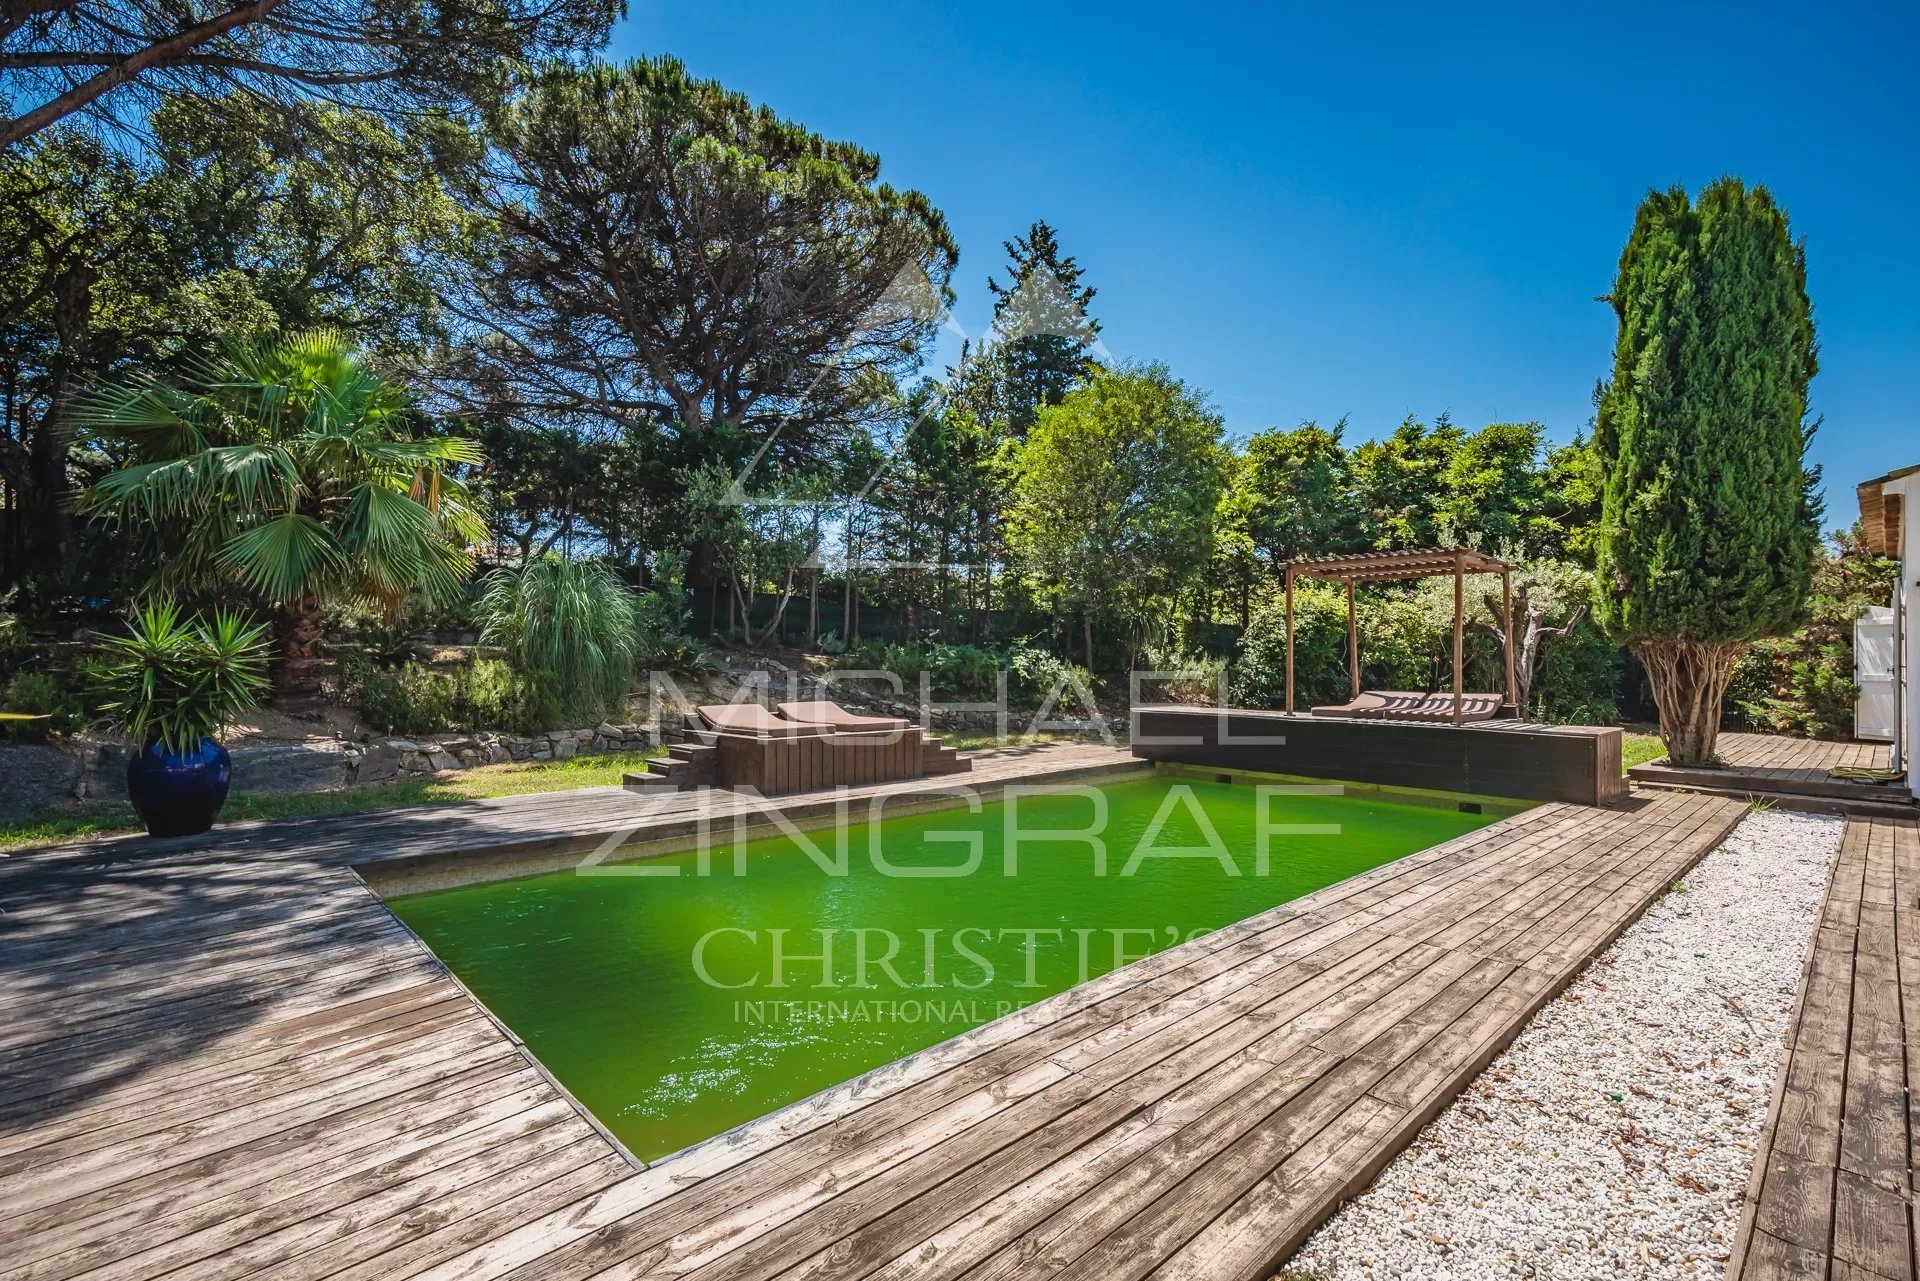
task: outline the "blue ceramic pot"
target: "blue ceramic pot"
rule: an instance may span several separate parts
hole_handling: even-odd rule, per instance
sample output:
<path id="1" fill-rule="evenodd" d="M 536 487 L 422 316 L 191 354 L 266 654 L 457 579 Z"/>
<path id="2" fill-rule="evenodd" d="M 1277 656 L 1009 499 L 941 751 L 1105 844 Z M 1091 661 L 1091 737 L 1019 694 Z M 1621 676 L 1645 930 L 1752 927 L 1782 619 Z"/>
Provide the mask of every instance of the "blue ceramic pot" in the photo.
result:
<path id="1" fill-rule="evenodd" d="M 169 753 L 157 742 L 129 758 L 127 772 L 129 799 L 152 837 L 194 836 L 209 830 L 227 798 L 231 777 L 231 759 L 226 749 L 210 738 L 202 738 L 197 748 L 183 754 Z"/>

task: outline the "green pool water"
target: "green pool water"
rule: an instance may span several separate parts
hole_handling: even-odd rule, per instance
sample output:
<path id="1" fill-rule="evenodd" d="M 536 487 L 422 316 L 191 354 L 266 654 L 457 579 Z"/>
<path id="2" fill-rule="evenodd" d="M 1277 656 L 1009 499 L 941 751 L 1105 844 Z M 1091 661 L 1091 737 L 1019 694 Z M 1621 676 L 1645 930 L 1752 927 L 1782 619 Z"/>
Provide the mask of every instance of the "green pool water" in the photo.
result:
<path id="1" fill-rule="evenodd" d="M 864 808 L 847 824 L 844 868 L 834 830 L 719 844 L 705 861 L 694 851 L 588 873 L 570 871 L 397 898 L 390 905 L 588 1108 L 643 1160 L 679 1149 L 1154 952 L 1492 822 L 1495 816 L 1356 796 L 1269 794 L 1263 800 L 1255 786 L 1159 776 L 1069 794 L 1024 796 L 1015 801 L 1018 836 L 1009 852 L 1007 802 L 870 820 Z M 1098 826 L 1105 867 L 1086 838 L 1042 834 Z"/>

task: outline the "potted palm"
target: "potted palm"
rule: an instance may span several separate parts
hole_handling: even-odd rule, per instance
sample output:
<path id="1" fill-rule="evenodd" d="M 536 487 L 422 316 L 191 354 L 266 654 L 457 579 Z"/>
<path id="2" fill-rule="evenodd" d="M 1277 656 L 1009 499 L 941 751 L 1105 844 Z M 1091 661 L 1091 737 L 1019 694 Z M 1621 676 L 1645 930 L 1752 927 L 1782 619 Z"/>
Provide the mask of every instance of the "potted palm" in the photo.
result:
<path id="1" fill-rule="evenodd" d="M 239 613 L 218 611 L 209 619 L 184 619 L 175 605 L 160 601 L 140 609 L 130 623 L 128 635 L 100 637 L 104 652 L 95 669 L 106 713 L 127 737 L 130 749 L 127 774 L 129 798 L 152 837 L 185 836 L 208 831 L 224 804 L 231 779 L 231 759 L 214 736 L 241 713 L 255 706 L 266 684 L 267 630 Z"/>

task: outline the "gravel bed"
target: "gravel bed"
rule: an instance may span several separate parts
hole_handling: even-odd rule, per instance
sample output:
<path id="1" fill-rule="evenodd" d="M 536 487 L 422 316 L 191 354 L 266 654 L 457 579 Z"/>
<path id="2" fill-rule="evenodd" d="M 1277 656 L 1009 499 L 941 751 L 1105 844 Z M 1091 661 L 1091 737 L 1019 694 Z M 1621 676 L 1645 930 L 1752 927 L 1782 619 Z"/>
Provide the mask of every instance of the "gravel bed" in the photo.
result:
<path id="1" fill-rule="evenodd" d="M 1767 810 L 1751 814 L 1674 890 L 1662 898 L 1559 997 L 1540 1012 L 1513 1044 L 1364 1191 L 1307 1240 L 1280 1277 L 1338 1281 L 1489 1281 L 1493 1278 L 1720 1279 L 1724 1273 L 1811 937 L 1845 821 L 1832 817 Z"/>

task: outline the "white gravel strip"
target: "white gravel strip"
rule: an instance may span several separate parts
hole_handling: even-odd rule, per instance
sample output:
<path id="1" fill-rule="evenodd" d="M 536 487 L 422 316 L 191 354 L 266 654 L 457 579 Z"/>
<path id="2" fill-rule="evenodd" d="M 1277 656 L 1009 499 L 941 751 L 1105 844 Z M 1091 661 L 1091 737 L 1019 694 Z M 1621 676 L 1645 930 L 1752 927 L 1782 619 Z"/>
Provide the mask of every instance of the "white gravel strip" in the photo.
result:
<path id="1" fill-rule="evenodd" d="M 1724 1273 L 1809 944 L 1845 822 L 1832 817 L 1769 810 L 1752 814 L 1672 892 L 1664 896 L 1557 999 L 1545 1007 L 1507 1050 L 1362 1193 L 1311 1236 L 1280 1276 L 1334 1281 L 1489 1281 L 1493 1278 L 1719 1280 Z"/>

